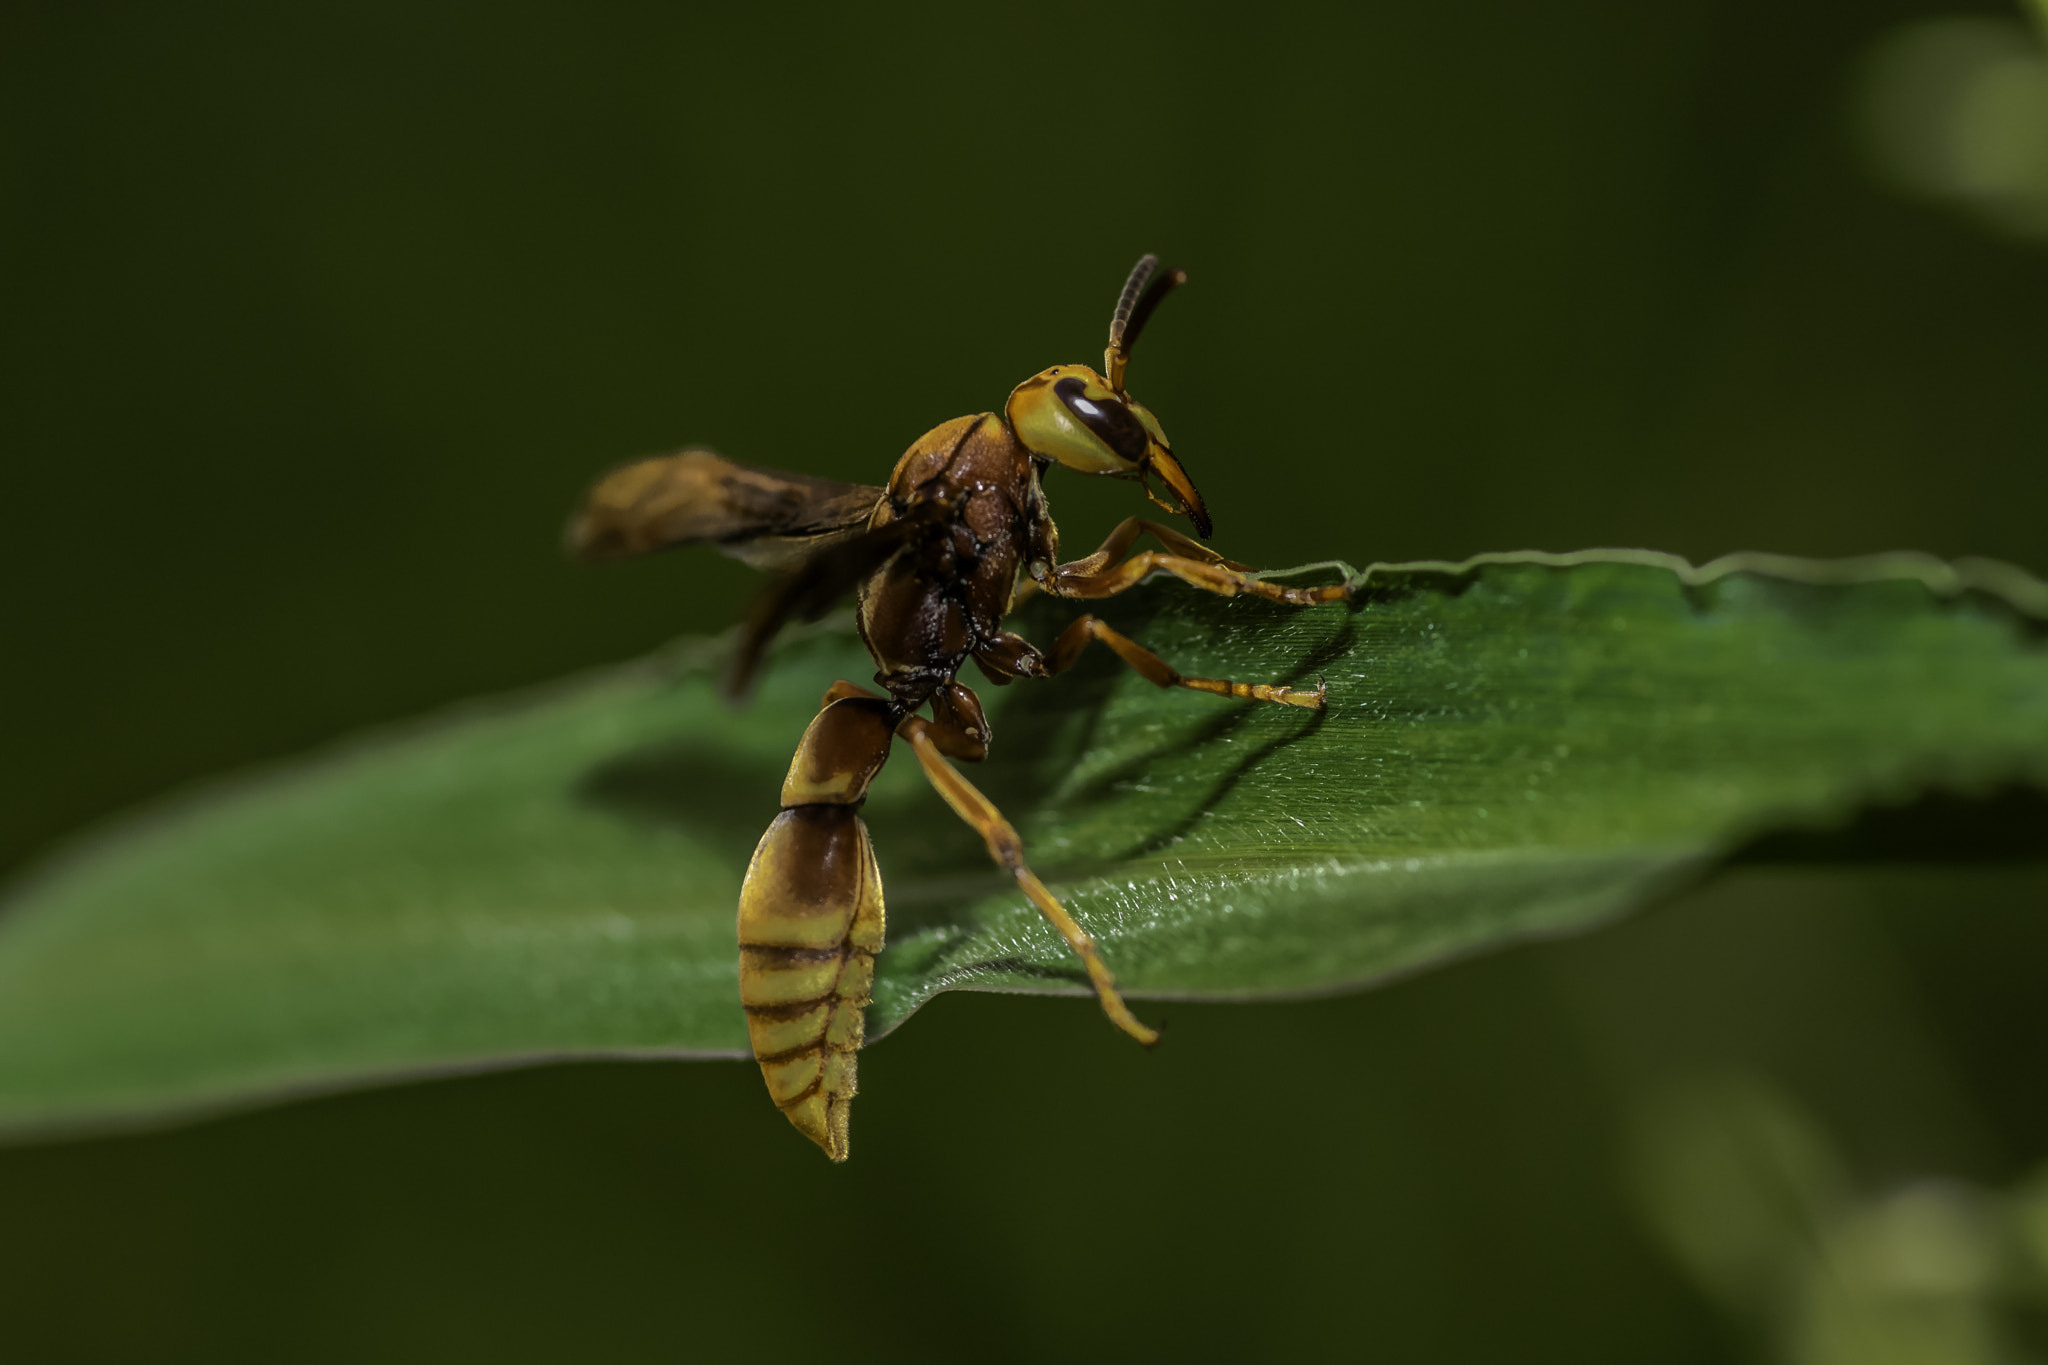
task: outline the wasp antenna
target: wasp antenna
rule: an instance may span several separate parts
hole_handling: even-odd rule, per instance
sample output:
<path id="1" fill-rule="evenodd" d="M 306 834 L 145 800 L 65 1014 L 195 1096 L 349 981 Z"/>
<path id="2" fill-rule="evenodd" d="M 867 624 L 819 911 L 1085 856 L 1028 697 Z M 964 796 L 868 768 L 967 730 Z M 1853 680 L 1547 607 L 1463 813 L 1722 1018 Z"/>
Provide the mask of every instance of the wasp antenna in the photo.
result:
<path id="1" fill-rule="evenodd" d="M 1140 258 L 1127 278 L 1113 315 L 1109 336 L 1109 348 L 1113 351 L 1127 349 L 1124 338 L 1140 296 L 1145 286 L 1158 267 L 1158 257 L 1151 252 Z"/>
<path id="2" fill-rule="evenodd" d="M 1148 252 L 1135 265 L 1121 293 L 1111 324 L 1104 369 L 1111 387 L 1120 393 L 1123 387 L 1123 376 L 1133 349 L 1149 317 L 1164 296 L 1187 279 L 1186 271 L 1175 268 L 1160 272 L 1158 257 Z"/>

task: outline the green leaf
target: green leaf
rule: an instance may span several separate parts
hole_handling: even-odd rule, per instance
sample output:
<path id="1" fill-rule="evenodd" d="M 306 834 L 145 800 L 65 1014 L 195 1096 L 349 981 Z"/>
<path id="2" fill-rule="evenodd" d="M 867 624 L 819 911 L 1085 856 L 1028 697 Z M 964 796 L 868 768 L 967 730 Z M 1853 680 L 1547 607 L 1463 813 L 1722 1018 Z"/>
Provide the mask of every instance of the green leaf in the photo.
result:
<path id="1" fill-rule="evenodd" d="M 1517 938 L 1583 928 L 1685 883 L 1763 830 L 1840 820 L 1864 801 L 1901 799 L 1932 783 L 1976 791 L 2004 781 L 2048 782 L 2048 589 L 2014 569 L 1901 555 L 1828 564 L 1749 555 L 1697 569 L 1642 551 L 1374 567 L 1354 608 L 1286 609 L 1156 581 L 1099 610 L 1187 673 L 1255 681 L 1328 680 L 1323 714 L 1154 690 L 1103 652 L 1058 680 L 985 690 L 996 753 L 971 775 L 1019 824 L 1039 870 L 1092 932 L 1133 996 L 1249 999 L 1343 990 Z M 21 1131 L 103 1125 L 384 1078 L 571 1056 L 742 1054 L 732 917 L 746 857 L 770 818 L 787 758 L 827 683 L 872 672 L 851 631 L 832 627 L 787 640 L 751 708 L 734 713 L 715 697 L 720 646 L 693 643 L 654 660 L 358 742 L 296 767 L 197 795 L 74 849 L 19 889 L 0 913 L 0 1127 Z M 902 757 L 878 781 L 866 811 L 887 883 L 891 934 L 870 1019 L 879 1038 L 942 989 L 1082 991 L 1078 965 Z M 1041 599 L 1018 622 L 1042 642 L 1075 608 Z"/>

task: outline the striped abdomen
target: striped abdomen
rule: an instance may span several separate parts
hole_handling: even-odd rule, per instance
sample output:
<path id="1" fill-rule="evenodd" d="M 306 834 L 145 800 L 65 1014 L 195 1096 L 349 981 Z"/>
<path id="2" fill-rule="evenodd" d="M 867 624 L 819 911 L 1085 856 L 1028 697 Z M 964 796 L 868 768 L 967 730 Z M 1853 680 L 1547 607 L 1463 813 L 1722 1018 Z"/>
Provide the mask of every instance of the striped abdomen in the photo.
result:
<path id="1" fill-rule="evenodd" d="M 884 894 L 871 843 L 856 810 L 887 757 L 895 723 L 889 702 L 858 696 L 833 701 L 812 720 L 783 785 L 781 811 L 758 845 L 745 877 L 739 905 L 740 983 L 752 1048 L 772 1097 L 795 1126 L 838 1162 L 848 1154 L 848 1112 L 856 1087 L 856 1058 L 872 987 L 875 957 L 884 939 Z"/>

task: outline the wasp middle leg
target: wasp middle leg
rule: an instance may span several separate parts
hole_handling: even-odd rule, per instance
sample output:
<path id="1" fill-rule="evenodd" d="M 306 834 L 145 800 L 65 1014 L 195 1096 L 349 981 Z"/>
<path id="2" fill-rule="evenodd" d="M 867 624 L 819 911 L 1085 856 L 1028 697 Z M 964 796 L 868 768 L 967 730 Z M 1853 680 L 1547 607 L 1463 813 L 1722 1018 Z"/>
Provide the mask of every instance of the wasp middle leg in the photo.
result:
<path id="1" fill-rule="evenodd" d="M 1051 671 L 1058 673 L 1071 666 L 1090 642 L 1100 641 L 1114 651 L 1125 663 L 1157 686 L 1186 688 L 1218 696 L 1263 701 L 1319 711 L 1325 705 L 1326 687 L 1319 683 L 1315 689 L 1292 688 L 1283 685 L 1242 683 L 1221 679 L 1183 675 L 1157 655 L 1090 614 L 1072 623 L 1056 640 L 1048 661 Z"/>
<path id="2" fill-rule="evenodd" d="M 932 721 L 914 716 L 904 719 L 897 731 L 911 746 L 931 784 L 952 809 L 983 838 L 991 859 L 1014 877 L 1019 886 L 1081 960 L 1106 1015 L 1116 1027 L 1149 1048 L 1159 1041 L 1159 1033 L 1138 1020 L 1128 1008 L 1095 942 L 1026 864 L 1021 837 L 993 803 L 947 761 L 948 756 L 976 762 L 986 755 L 989 731 L 978 700 L 970 690 L 955 682 L 934 697 Z"/>
<path id="3" fill-rule="evenodd" d="M 1326 688 L 1320 684 L 1313 689 L 1185 675 L 1154 653 L 1090 614 L 1072 623 L 1060 634 L 1049 654 L 1040 651 L 1020 636 L 1007 632 L 975 653 L 975 659 L 999 683 L 1018 676 L 1046 677 L 1069 669 L 1091 642 L 1103 642 L 1136 672 L 1159 687 L 1177 687 L 1235 699 L 1262 701 L 1320 711 L 1325 704 Z"/>

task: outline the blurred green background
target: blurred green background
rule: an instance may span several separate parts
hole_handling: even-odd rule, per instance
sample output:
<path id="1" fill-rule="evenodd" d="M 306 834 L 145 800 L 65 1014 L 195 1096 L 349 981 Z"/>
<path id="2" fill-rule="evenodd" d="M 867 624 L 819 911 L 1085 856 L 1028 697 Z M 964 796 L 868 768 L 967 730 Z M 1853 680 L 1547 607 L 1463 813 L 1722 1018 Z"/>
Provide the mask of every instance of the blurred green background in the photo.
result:
<path id="1" fill-rule="evenodd" d="M 2048 241 L 2029 205 L 2040 82 L 1992 109 L 1989 51 L 2034 60 L 2016 7 L 1842 0 L 1447 5 L 768 8 L 619 4 L 186 4 L 0 4 L 0 868 L 17 869 L 94 817 L 209 774 L 477 693 L 541 680 L 729 622 L 751 578 L 708 554 L 579 571 L 557 554 L 559 523 L 584 482 L 613 461 L 700 440 L 747 460 L 877 482 L 911 439 L 1050 363 L 1094 360 L 1122 273 L 1149 248 L 1193 275 L 1146 336 L 1130 385 L 1163 418 L 1235 557 L 1270 564 L 1641 544 L 1702 558 L 1745 547 L 1828 556 L 1903 547 L 2048 564 Z M 36 1361 L 807 1358 L 1371 1355 L 1394 1361 L 1708 1361 L 1765 1358 L 1773 1336 L 1701 1290 L 1629 1183 L 1643 1106 L 1705 1074 L 1758 1078 L 1809 1116 L 1868 1190 L 1929 1174 L 2005 1187 L 2048 1157 L 2048 868 L 2024 861 L 1976 867 L 1750 868 L 1603 935 L 1503 954 L 1355 998 L 1278 1006 L 1169 1006 L 1170 1046 L 1141 1056 L 1081 1002 L 950 996 L 867 1058 L 854 1164 L 832 1170 L 773 1116 L 746 1064 L 568 1066 L 311 1101 L 163 1133 L 0 1151 L 0 1356 Z M 1083 547 L 1136 505 L 1130 487 L 1065 479 L 1050 489 L 1069 543 Z M 1901 151 L 1898 126 L 1941 135 Z"/>

